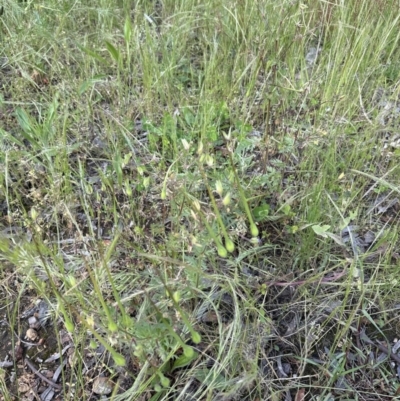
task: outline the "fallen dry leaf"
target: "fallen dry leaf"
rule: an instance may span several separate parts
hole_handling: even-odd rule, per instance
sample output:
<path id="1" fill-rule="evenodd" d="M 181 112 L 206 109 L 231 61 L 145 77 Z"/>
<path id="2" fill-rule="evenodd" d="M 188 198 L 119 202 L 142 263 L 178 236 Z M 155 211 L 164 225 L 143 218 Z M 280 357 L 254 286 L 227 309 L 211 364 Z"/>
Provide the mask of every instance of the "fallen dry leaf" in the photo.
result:
<path id="1" fill-rule="evenodd" d="M 298 390 L 295 397 L 295 401 L 304 401 L 305 399 L 305 388 L 302 388 Z"/>

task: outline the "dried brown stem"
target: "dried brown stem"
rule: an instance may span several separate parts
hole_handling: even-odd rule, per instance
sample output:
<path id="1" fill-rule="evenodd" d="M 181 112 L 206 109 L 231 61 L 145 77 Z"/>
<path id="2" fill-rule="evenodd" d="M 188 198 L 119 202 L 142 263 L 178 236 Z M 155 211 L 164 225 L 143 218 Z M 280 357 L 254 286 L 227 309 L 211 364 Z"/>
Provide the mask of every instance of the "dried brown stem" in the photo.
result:
<path id="1" fill-rule="evenodd" d="M 39 378 L 47 383 L 51 386 L 58 390 L 62 390 L 63 388 L 63 386 L 59 384 L 55 383 L 51 380 L 47 378 L 41 373 L 40 373 L 28 358 L 25 358 L 24 360 L 26 364 L 34 374 L 38 376 Z"/>
<path id="2" fill-rule="evenodd" d="M 325 277 L 321 279 L 312 281 L 306 280 L 302 280 L 290 282 L 274 282 L 272 281 L 265 283 L 269 286 L 278 286 L 282 287 L 293 286 L 298 286 L 303 285 L 307 283 L 316 283 L 321 284 L 328 283 L 336 281 L 345 275 L 348 271 L 344 270 L 334 274 L 334 275 L 329 277 Z"/>

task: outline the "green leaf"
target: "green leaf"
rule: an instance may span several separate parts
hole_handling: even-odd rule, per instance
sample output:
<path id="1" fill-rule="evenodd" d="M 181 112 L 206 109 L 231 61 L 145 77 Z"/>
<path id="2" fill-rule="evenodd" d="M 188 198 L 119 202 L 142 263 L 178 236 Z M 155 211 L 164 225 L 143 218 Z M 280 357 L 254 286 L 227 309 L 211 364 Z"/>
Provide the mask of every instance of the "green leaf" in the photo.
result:
<path id="1" fill-rule="evenodd" d="M 255 221 L 259 222 L 265 220 L 268 215 L 269 217 L 270 207 L 268 204 L 263 204 L 253 209 L 253 214 Z"/>
<path id="2" fill-rule="evenodd" d="M 345 246 L 345 245 L 339 236 L 336 235 L 332 233 L 328 232 L 325 232 L 326 236 L 334 240 L 338 245 Z"/>
<path id="3" fill-rule="evenodd" d="M 318 225 L 313 225 L 312 228 L 314 232 L 318 235 L 322 236 L 322 237 L 326 238 L 327 236 L 326 232 L 330 229 L 331 226 L 327 225 L 322 225 L 324 226 Z"/>
<path id="4" fill-rule="evenodd" d="M 396 185 L 394 185 L 383 179 L 378 177 L 376 177 L 370 174 L 353 169 L 351 171 L 355 172 L 356 173 L 367 177 L 389 188 L 398 193 L 400 193 L 400 187 L 399 187 Z M 394 170 L 397 165 L 396 166 L 386 173 L 385 176 L 387 175 Z"/>
<path id="5" fill-rule="evenodd" d="M 324 238 L 330 238 L 334 240 L 338 245 L 344 246 L 344 244 L 340 238 L 340 237 L 328 231 L 329 230 L 331 226 L 327 225 L 322 225 L 324 226 L 318 225 L 313 225 L 312 228 L 316 234 Z"/>
<path id="6" fill-rule="evenodd" d="M 112 357 L 117 366 L 125 366 L 126 362 L 124 356 L 114 351 L 113 353 L 112 351 Z"/>
<path id="7" fill-rule="evenodd" d="M 77 47 L 85 53 L 90 56 L 94 58 L 100 62 L 104 64 L 105 64 L 109 63 L 101 56 L 96 52 L 86 47 L 77 44 Z"/>
<path id="8" fill-rule="evenodd" d="M 189 126 L 193 126 L 196 120 L 194 113 L 189 108 L 185 107 L 182 111 L 183 117 L 187 125 L 188 124 Z"/>
<path id="9" fill-rule="evenodd" d="M 81 84 L 78 90 L 79 95 L 81 95 L 90 87 L 94 86 L 96 83 L 101 82 L 108 76 L 105 75 L 97 75 L 92 78 L 85 81 Z"/>
<path id="10" fill-rule="evenodd" d="M 119 52 L 110 42 L 106 41 L 105 40 L 105 44 L 108 51 L 113 59 L 118 63 L 119 63 L 120 58 L 120 54 Z"/>
<path id="11" fill-rule="evenodd" d="M 125 20 L 124 29 L 124 38 L 127 43 L 129 43 L 131 38 L 132 31 L 132 27 L 130 18 L 128 15 Z"/>
<path id="12" fill-rule="evenodd" d="M 165 391 L 159 384 L 156 384 L 154 387 L 155 393 L 150 399 L 149 401 L 157 401 L 164 395 Z"/>
<path id="13" fill-rule="evenodd" d="M 66 328 L 69 333 L 73 333 L 74 331 L 74 325 L 71 319 L 66 315 L 64 315 L 64 323 Z"/>
<path id="14" fill-rule="evenodd" d="M 164 388 L 168 388 L 170 385 L 170 380 L 166 377 L 160 372 L 158 374 L 160 378 L 160 382 L 161 384 Z"/>
<path id="15" fill-rule="evenodd" d="M 69 333 L 73 333 L 74 331 L 74 325 L 67 312 L 65 309 L 64 305 L 60 302 L 62 302 L 60 297 L 58 296 L 59 303 L 59 307 L 60 311 L 63 316 L 64 320 L 64 324 L 66 328 Z"/>
<path id="16" fill-rule="evenodd" d="M 222 374 L 218 374 L 217 376 L 210 370 L 206 368 L 204 368 L 195 371 L 195 378 L 203 384 L 207 386 L 212 384 L 214 389 L 215 388 L 222 389 L 229 383 L 227 381 Z"/>
<path id="17" fill-rule="evenodd" d="M 185 356 L 187 355 L 183 354 L 176 359 L 173 365 L 172 370 L 172 371 L 178 368 L 184 367 L 188 365 L 192 362 L 197 359 L 199 353 L 195 352 L 190 356 Z"/>
<path id="18" fill-rule="evenodd" d="M 351 221 L 356 219 L 358 214 L 357 209 L 356 211 L 352 211 L 350 212 L 348 217 L 344 218 L 342 224 L 340 225 L 340 229 L 342 230 L 347 227 L 350 223 Z"/>
<path id="19" fill-rule="evenodd" d="M 16 111 L 16 116 L 19 124 L 24 131 L 24 132 L 29 133 L 33 132 L 32 131 L 32 124 L 33 124 L 30 118 L 23 108 L 17 108 Z"/>

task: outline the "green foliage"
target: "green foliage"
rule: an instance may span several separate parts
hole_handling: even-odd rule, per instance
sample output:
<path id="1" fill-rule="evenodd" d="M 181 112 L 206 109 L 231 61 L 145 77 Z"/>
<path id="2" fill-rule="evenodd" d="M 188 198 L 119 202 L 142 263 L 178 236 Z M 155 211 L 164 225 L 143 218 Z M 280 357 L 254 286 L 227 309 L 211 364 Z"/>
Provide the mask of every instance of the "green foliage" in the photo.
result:
<path id="1" fill-rule="evenodd" d="M 74 384 L 72 395 L 90 394 L 85 358 L 101 344 L 107 352 L 92 372 L 129 377 L 129 387 L 116 390 L 112 397 L 119 401 L 126 399 L 179 399 L 185 390 L 192 399 L 282 399 L 298 390 L 300 378 L 314 377 L 308 392 L 317 399 L 328 399 L 339 386 L 344 398 L 363 398 L 345 387 L 366 374 L 363 366 L 347 366 L 354 352 L 362 353 L 359 343 L 353 349 L 354 327 L 361 328 L 360 310 L 373 326 L 393 331 L 391 310 L 398 295 L 398 229 L 395 198 L 399 191 L 398 148 L 380 146 L 380 135 L 397 131 L 399 52 L 398 6 L 393 2 L 348 2 L 238 1 L 99 1 L 39 1 L 23 3 L 7 2 L 1 10 L 3 42 L 0 58 L 2 93 L 0 97 L 0 203 L 2 216 L 0 232 L 0 298 L 11 301 L 0 305 L 16 333 L 26 323 L 17 319 L 26 305 L 20 305 L 21 300 L 38 298 L 50 301 L 55 334 L 66 328 L 72 337 L 78 365 L 65 367 L 63 381 Z M 341 232 L 350 226 L 358 226 L 359 248 L 350 246 Z M 7 371 L 0 379 L 1 390 L 7 394 Z M 341 376 L 350 378 L 344 387 L 335 382 Z M 390 388 L 389 370 L 381 374 Z M 371 394 L 383 390 L 376 387 L 363 390 Z M 394 398 L 394 391 L 376 397 Z M 395 205 L 380 205 L 386 197 Z M 283 370 L 291 363 L 290 375 Z"/>

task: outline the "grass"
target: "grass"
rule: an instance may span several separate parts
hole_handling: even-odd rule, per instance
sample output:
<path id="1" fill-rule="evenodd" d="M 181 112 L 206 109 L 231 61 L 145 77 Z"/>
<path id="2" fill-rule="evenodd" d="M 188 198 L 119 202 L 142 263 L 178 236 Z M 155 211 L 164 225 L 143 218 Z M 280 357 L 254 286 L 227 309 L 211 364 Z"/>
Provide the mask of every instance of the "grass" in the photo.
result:
<path id="1" fill-rule="evenodd" d="M 0 176 L 1 227 L 0 242 L 0 295 L 6 348 L 0 352 L 2 361 L 24 335 L 28 324 L 22 313 L 39 300 L 46 300 L 48 323 L 38 331 L 45 344 L 25 351 L 40 370 L 45 369 L 44 359 L 65 347 L 65 330 L 72 346 L 60 379 L 63 399 L 98 400 L 92 385 L 100 375 L 111 378 L 113 392 L 107 396 L 114 400 L 274 400 L 393 399 L 400 391 L 390 352 L 397 335 L 398 231 L 399 151 L 386 136 L 395 136 L 398 120 L 399 39 L 397 2 L 391 1 L 233 1 L 63 1 L 4 1 L 1 19 Z M 0 389 L 4 401 L 28 397 L 19 384 L 27 373 L 13 355 L 14 367 L 1 369 Z"/>

